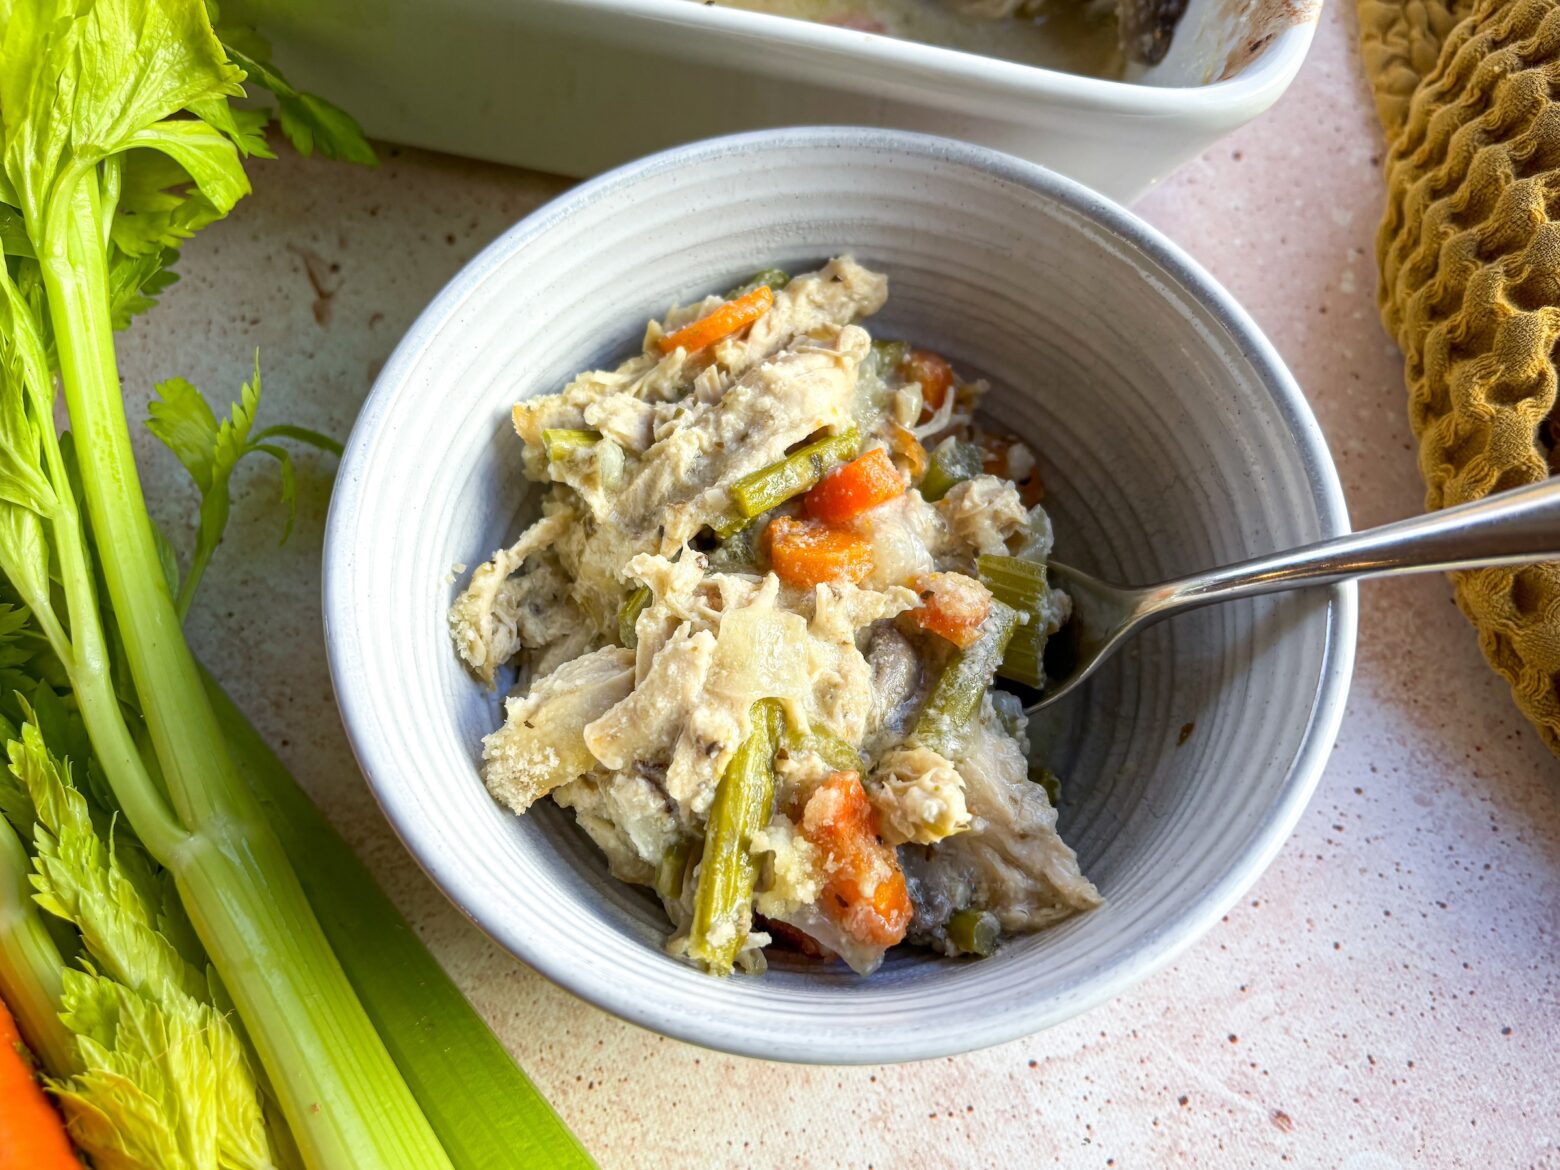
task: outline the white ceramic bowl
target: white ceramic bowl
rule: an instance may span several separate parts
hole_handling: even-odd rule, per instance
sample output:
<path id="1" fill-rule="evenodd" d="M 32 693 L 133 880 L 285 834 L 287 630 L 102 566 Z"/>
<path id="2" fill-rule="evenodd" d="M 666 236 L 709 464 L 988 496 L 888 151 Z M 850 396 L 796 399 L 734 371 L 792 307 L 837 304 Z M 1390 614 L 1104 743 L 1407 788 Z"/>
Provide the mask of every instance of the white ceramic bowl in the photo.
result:
<path id="1" fill-rule="evenodd" d="M 794 270 L 843 251 L 890 273 L 890 300 L 872 327 L 921 341 L 995 382 L 988 412 L 1039 450 L 1061 559 L 1125 581 L 1145 581 L 1347 531 L 1343 498 L 1325 443 L 1298 389 L 1254 324 L 1209 277 L 1150 227 L 1069 180 L 979 147 L 889 131 L 823 129 L 758 133 L 682 147 L 588 182 L 527 218 L 479 255 L 430 305 L 386 365 L 353 431 L 336 489 L 327 532 L 325 608 L 332 673 L 348 733 L 377 798 L 410 850 L 453 901 L 498 942 L 567 989 L 648 1029 L 731 1052 L 798 1061 L 877 1062 L 952 1054 L 1038 1030 L 1101 1001 L 1169 959 L 1215 922 L 1263 870 L 1297 819 L 1333 743 L 1352 665 L 1357 604 L 1352 586 L 1206 609 L 1150 631 L 1042 723 L 1039 741 L 1064 778 L 1063 828 L 1108 904 L 975 963 L 904 949 L 871 978 L 782 964 L 761 978 L 711 979 L 662 954 L 665 920 L 651 896 L 610 880 L 592 844 L 549 802 L 520 819 L 492 802 L 478 778 L 479 737 L 500 724 L 500 702 L 463 673 L 445 633 L 453 564 L 478 562 L 513 537 L 524 491 L 507 410 L 515 399 L 558 389 L 577 369 L 614 360 L 637 345 L 646 317 L 771 264 Z"/>
<path id="2" fill-rule="evenodd" d="M 342 0 L 228 0 L 224 16 L 258 24 L 273 40 L 290 76 L 343 104 L 379 138 L 583 177 L 656 150 L 710 136 L 767 127 L 851 123 L 949 135 L 1030 158 L 1124 202 L 1271 106 L 1290 84 L 1310 48 L 1321 0 L 1190 0 L 1165 61 L 1127 81 L 1101 80 L 827 25 L 681 0 L 375 0 L 372 19 Z"/>

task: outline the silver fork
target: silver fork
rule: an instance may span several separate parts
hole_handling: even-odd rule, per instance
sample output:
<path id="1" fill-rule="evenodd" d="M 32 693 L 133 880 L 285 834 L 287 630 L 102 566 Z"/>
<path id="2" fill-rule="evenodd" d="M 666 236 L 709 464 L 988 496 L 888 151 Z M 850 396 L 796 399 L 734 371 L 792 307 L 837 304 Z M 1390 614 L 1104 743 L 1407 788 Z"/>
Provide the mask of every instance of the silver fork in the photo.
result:
<path id="1" fill-rule="evenodd" d="M 1180 612 L 1228 600 L 1358 578 L 1503 566 L 1560 558 L 1560 477 L 1491 495 L 1482 500 L 1150 586 L 1134 588 L 1107 583 L 1077 569 L 1053 561 L 1048 564 L 1053 582 L 1072 594 L 1073 614 L 1063 632 L 1076 653 L 1069 669 L 1049 682 L 1041 698 L 1026 709 L 1031 713 L 1068 695 L 1126 640 L 1148 625 Z"/>

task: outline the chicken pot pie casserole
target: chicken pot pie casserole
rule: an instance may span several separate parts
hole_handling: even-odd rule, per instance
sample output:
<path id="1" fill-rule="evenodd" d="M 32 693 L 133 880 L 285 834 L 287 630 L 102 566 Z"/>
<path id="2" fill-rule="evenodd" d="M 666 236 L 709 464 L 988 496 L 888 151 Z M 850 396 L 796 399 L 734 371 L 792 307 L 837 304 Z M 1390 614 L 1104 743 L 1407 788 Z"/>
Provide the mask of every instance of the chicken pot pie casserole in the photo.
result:
<path id="1" fill-rule="evenodd" d="M 640 353 L 512 408 L 525 476 L 542 486 L 540 518 L 473 574 L 448 615 L 455 646 L 471 672 L 490 687 L 506 663 L 519 672 L 501 727 L 483 739 L 483 777 L 493 796 L 520 814 L 544 796 L 571 810 L 618 879 L 654 889 L 671 921 L 670 951 L 710 973 L 759 972 L 774 947 L 872 972 L 889 948 L 906 941 L 949 955 L 990 955 L 1004 935 L 1032 932 L 1102 901 L 1056 829 L 1054 778 L 1031 767 L 1021 700 L 994 680 L 1041 686 L 1043 643 L 1069 616 L 1070 600 L 1045 580 L 1052 535 L 1032 454 L 1020 441 L 982 431 L 973 418 L 985 384 L 961 379 L 938 354 L 871 336 L 861 322 L 885 305 L 888 279 L 843 256 L 804 276 L 766 270 L 739 288 L 649 321 Z"/>

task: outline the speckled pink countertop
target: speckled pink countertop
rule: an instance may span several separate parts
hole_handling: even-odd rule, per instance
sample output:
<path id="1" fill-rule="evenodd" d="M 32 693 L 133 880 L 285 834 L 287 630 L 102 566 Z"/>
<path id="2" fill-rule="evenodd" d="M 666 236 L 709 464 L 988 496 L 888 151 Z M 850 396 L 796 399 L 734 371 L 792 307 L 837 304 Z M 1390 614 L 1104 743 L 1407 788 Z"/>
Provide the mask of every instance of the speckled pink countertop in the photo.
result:
<path id="1" fill-rule="evenodd" d="M 1339 1168 L 1560 1167 L 1560 766 L 1516 714 L 1438 578 L 1364 586 L 1358 671 L 1338 747 L 1301 827 L 1246 901 L 1177 963 L 1106 1006 L 1036 1037 L 957 1059 L 881 1069 L 794 1068 L 719 1056 L 645 1033 L 570 998 L 490 944 L 441 898 L 395 841 L 356 771 L 332 704 L 320 631 L 318 554 L 328 483 L 323 465 L 304 457 L 300 529 L 280 548 L 273 468 L 241 471 L 231 529 L 190 622 L 198 649 L 366 858 L 430 945 L 604 1167 L 703 1167 L 737 1157 L 753 1168 L 1297 1166 Z M 188 249 L 182 282 L 124 340 L 128 392 L 144 398 L 153 380 L 182 373 L 215 395 L 234 393 L 258 344 L 265 362 L 265 414 L 345 434 L 377 368 L 423 304 L 481 245 L 562 187 L 562 181 L 424 154 L 394 151 L 374 173 L 290 159 L 255 169 L 260 191 Z M 1421 503 L 1397 358 L 1375 319 L 1372 239 L 1378 216 L 1380 143 L 1353 54 L 1353 5 L 1330 5 L 1308 63 L 1282 105 L 1156 190 L 1139 209 L 1192 252 L 1254 312 L 1304 385 L 1333 447 L 1357 526 L 1412 513 Z M 187 544 L 196 514 L 171 456 L 145 445 L 142 462 L 165 529 Z"/>

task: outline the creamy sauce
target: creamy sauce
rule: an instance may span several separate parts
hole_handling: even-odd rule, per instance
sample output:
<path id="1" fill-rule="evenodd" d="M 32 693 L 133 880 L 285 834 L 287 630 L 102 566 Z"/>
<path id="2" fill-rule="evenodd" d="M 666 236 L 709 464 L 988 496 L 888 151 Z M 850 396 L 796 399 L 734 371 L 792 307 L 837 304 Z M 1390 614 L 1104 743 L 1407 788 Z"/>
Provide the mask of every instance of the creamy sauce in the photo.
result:
<path id="1" fill-rule="evenodd" d="M 1075 0 L 1050 0 L 1037 16 L 987 20 L 962 13 L 947 0 L 717 0 L 722 5 L 895 37 L 1065 72 L 1115 79 L 1123 74 L 1124 62 L 1118 43 L 1115 14 Z"/>

